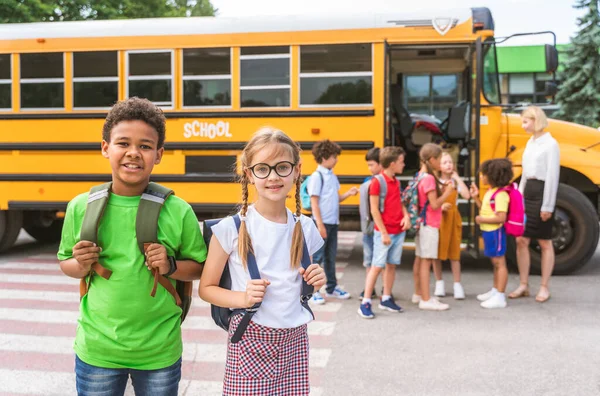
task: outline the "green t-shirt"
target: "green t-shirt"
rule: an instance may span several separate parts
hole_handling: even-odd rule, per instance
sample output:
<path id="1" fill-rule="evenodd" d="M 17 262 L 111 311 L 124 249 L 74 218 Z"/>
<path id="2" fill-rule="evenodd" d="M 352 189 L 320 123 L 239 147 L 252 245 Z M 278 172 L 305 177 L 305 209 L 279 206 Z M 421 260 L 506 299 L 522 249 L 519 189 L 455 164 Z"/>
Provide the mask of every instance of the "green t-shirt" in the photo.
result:
<path id="1" fill-rule="evenodd" d="M 128 197 L 111 194 L 99 227 L 98 235 L 99 245 L 102 249 L 99 260 L 102 265 L 113 272 L 110 279 L 106 280 L 99 276 L 93 276 L 88 292 L 81 301 L 74 350 L 80 359 L 90 365 L 106 368 L 127 368 L 145 370 L 161 369 L 173 364 L 182 356 L 182 341 L 180 325 L 181 310 L 176 304 L 171 294 L 159 284 L 154 298 L 150 296 L 153 284 L 153 277 L 144 263 L 144 257 L 138 247 L 135 230 L 136 218 L 140 196 Z M 188 203 L 172 194 L 166 201 L 160 213 L 158 224 L 158 238 L 169 254 L 180 260 L 187 259 L 200 263 L 205 261 L 207 252 L 196 217 Z M 73 199 L 67 208 L 58 255 L 60 261 L 72 258 L 72 249 L 79 239 L 89 193 L 84 193 Z"/>

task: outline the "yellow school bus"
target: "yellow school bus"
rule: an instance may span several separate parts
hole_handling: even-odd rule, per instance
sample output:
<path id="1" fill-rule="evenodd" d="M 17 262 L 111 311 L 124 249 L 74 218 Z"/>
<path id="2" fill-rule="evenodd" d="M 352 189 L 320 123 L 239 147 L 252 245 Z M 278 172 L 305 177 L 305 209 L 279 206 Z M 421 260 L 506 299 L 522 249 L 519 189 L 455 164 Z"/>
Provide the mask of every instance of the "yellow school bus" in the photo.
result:
<path id="1" fill-rule="evenodd" d="M 99 153 L 102 124 L 112 103 L 133 96 L 146 97 L 163 108 L 168 120 L 166 150 L 162 163 L 155 168 L 153 180 L 171 187 L 193 206 L 200 219 L 230 213 L 240 200 L 240 187 L 233 182 L 237 156 L 250 135 L 260 127 L 268 124 L 289 133 L 304 148 L 302 174 L 310 174 L 316 166 L 309 150 L 316 141 L 327 138 L 338 142 L 343 151 L 336 169 L 343 189 L 361 184 L 368 172 L 363 158 L 369 148 L 395 144 L 405 147 L 408 167 L 402 179 L 407 180 L 418 166 L 417 151 L 426 140 L 440 142 L 454 155 L 463 178 L 472 179 L 479 163 L 489 158 L 508 156 L 518 165 L 527 137 L 521 129 L 518 117 L 505 114 L 500 98 L 492 15 L 486 7 L 421 14 L 407 14 L 397 10 L 371 15 L 156 19 L 40 23 L 0 25 L 0 251 L 11 247 L 22 227 L 40 241 L 57 241 L 66 205 L 74 196 L 111 177 L 109 163 Z M 561 184 L 558 195 L 556 228 L 557 272 L 568 273 L 584 264 L 594 253 L 598 239 L 598 187 L 600 183 L 600 146 L 591 147 L 600 139 L 598 131 L 583 126 L 553 121 L 548 129 L 561 144 Z M 463 202 L 465 244 L 470 251 L 478 251 L 478 229 L 472 223 L 474 211 L 471 202 Z M 342 223 L 356 227 L 358 197 L 351 198 L 341 208 Z M 556 49 L 547 47 L 549 73 L 555 69 Z M 539 267 L 539 256 L 533 246 L 533 268 Z"/>

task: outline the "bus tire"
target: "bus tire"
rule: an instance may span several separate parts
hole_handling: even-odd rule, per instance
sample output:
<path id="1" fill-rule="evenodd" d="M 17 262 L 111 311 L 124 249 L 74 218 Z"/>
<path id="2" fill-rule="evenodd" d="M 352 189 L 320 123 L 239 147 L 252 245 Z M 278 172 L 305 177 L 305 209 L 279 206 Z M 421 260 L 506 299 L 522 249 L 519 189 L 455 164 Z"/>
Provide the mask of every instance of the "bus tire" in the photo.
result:
<path id="1" fill-rule="evenodd" d="M 553 231 L 553 242 L 555 249 L 555 265 L 553 275 L 567 275 L 575 272 L 587 264 L 595 253 L 600 235 L 600 226 L 597 212 L 587 197 L 577 189 L 561 183 L 558 188 Z M 541 255 L 538 242 L 533 239 L 530 246 L 531 272 L 535 274 L 541 274 Z M 507 258 L 512 268 L 517 268 L 516 257 L 516 243 L 514 238 L 508 238 Z"/>
<path id="2" fill-rule="evenodd" d="M 24 226 L 25 231 L 32 237 L 41 243 L 55 243 L 60 241 L 64 219 L 56 219 L 48 226 L 42 226 L 33 224 Z"/>
<path id="3" fill-rule="evenodd" d="M 4 211 L 0 211 L 0 252 L 4 251 L 12 247 L 17 239 L 23 224 L 23 213 L 19 211 L 2 210 Z"/>

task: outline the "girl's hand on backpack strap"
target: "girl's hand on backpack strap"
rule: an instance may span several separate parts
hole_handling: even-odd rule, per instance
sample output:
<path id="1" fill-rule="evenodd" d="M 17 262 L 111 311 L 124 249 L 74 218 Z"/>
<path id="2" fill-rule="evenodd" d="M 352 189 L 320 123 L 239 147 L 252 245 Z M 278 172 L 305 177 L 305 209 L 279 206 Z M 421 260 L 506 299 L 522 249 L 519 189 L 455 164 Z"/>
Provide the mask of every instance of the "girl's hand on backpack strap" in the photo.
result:
<path id="1" fill-rule="evenodd" d="M 170 266 L 166 249 L 163 245 L 156 243 L 152 243 L 146 250 L 145 256 L 146 256 L 145 264 L 146 264 L 149 270 L 156 268 L 158 269 L 160 275 L 163 275 L 169 272 Z"/>
<path id="2" fill-rule="evenodd" d="M 540 214 L 541 219 L 544 223 L 545 222 L 552 218 L 552 212 L 546 212 L 542 211 Z"/>
<path id="3" fill-rule="evenodd" d="M 245 295 L 245 305 L 247 309 L 253 306 L 257 303 L 262 302 L 266 291 L 267 286 L 270 285 L 270 281 L 263 279 L 256 280 L 248 280 Z"/>
<path id="4" fill-rule="evenodd" d="M 326 279 L 324 271 L 322 267 L 318 264 L 313 263 L 305 270 L 304 268 L 300 267 L 298 271 L 302 275 L 303 279 L 308 283 L 306 284 L 313 286 L 315 290 L 319 290 L 326 283 Z"/>
<path id="5" fill-rule="evenodd" d="M 77 261 L 82 269 L 87 272 L 89 272 L 93 264 L 98 261 L 100 252 L 103 250 L 93 242 L 87 241 L 79 241 L 73 248 L 73 256 Z"/>
<path id="6" fill-rule="evenodd" d="M 452 208 L 452 204 L 448 203 L 444 203 L 442 206 L 442 211 L 447 211 L 451 209 Z"/>

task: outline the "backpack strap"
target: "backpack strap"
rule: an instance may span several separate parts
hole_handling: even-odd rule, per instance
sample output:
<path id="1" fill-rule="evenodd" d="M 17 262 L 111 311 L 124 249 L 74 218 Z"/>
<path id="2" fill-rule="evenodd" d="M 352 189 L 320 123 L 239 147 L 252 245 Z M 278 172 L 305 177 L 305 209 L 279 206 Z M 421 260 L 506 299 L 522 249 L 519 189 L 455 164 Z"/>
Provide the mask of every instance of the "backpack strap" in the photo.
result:
<path id="1" fill-rule="evenodd" d="M 498 188 L 492 195 L 490 198 L 490 206 L 493 212 L 494 211 L 495 213 L 495 198 L 500 192 L 504 191 L 508 191 L 509 190 L 505 187 L 501 187 L 503 188 Z"/>
<path id="2" fill-rule="evenodd" d="M 236 343 L 240 341 L 252 318 L 257 311 L 261 304 L 260 302 L 249 308 L 242 310 L 236 310 L 237 312 L 241 312 L 243 316 L 234 333 L 231 339 L 231 343 Z M 301 304 L 311 315 L 314 320 L 314 315 L 308 303 L 314 291 L 314 287 L 310 285 L 302 278 L 302 289 L 300 299 Z M 247 266 L 252 280 L 261 279 L 254 253 L 249 250 L 247 258 Z M 311 263 L 310 256 L 305 237 L 303 240 L 303 253 L 301 261 L 301 265 L 306 270 Z M 241 221 L 240 217 L 237 213 L 233 218 L 238 232 L 241 225 Z"/>
<path id="3" fill-rule="evenodd" d="M 85 213 L 80 234 L 80 240 L 89 241 L 98 245 L 98 230 L 99 224 L 109 199 L 112 184 L 111 182 L 96 186 L 91 189 L 89 194 Z M 107 269 L 98 262 L 92 265 L 89 275 L 81 279 L 80 284 L 80 299 L 88 292 L 93 273 L 96 273 L 108 281 L 113 272 Z"/>
<path id="4" fill-rule="evenodd" d="M 141 197 L 136 218 L 136 237 L 139 249 L 145 257 L 145 252 L 150 243 L 158 243 L 158 221 L 161 210 L 167 198 L 173 194 L 173 190 L 169 189 L 151 181 Z M 152 270 L 154 280 L 153 286 L 150 295 L 154 297 L 159 283 L 173 296 L 178 306 L 181 306 L 182 301 L 173 284 L 164 276 L 160 275 L 159 271 L 156 268 Z"/>
<path id="5" fill-rule="evenodd" d="M 243 312 L 243 316 L 231 339 L 232 344 L 240 341 L 253 316 L 257 311 L 262 302 L 258 302 L 251 307 L 241 311 Z M 247 257 L 247 267 L 252 280 L 256 280 L 261 279 L 255 256 L 252 250 L 249 250 Z M 239 214 L 232 216 L 238 231 L 241 225 L 241 220 Z"/>
<path id="6" fill-rule="evenodd" d="M 380 174 L 376 174 L 375 177 L 379 183 L 380 187 L 379 200 L 379 209 L 380 213 L 384 213 L 385 202 L 385 198 L 387 194 L 387 183 L 384 176 Z"/>
<path id="7" fill-rule="evenodd" d="M 315 317 L 314 314 L 308 304 L 314 292 L 314 286 L 310 285 L 302 278 L 302 289 L 300 299 L 301 304 L 311 315 L 314 321 Z M 302 267 L 306 270 L 311 264 L 311 260 L 307 245 L 305 236 L 303 234 L 303 253 L 302 257 L 301 262 Z M 301 221 L 299 218 L 297 221 Z"/>

